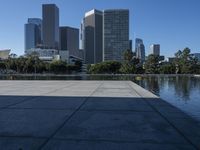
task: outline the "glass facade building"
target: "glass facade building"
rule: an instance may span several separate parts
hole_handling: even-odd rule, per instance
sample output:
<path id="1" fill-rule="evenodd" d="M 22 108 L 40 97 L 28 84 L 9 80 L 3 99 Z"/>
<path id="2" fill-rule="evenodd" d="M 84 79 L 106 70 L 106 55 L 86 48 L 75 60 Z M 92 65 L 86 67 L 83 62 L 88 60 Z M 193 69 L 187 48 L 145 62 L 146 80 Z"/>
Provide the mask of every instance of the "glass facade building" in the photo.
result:
<path id="1" fill-rule="evenodd" d="M 133 51 L 132 50 L 132 40 L 129 40 L 129 50 Z"/>
<path id="2" fill-rule="evenodd" d="M 138 38 L 136 38 L 135 41 L 135 51 L 137 55 L 137 50 L 139 45 L 142 44 L 143 44 L 143 40 Z"/>
<path id="3" fill-rule="evenodd" d="M 38 18 L 28 18 L 28 23 L 31 24 L 35 24 L 37 27 L 36 31 L 37 30 L 36 32 L 37 36 L 37 40 L 39 44 L 42 44 L 42 39 L 43 41 L 42 34 L 42 19 Z"/>
<path id="4" fill-rule="evenodd" d="M 84 51 L 84 55 L 85 63 L 88 64 L 93 64 L 97 63 L 102 62 L 102 56 L 103 56 L 102 52 L 103 46 L 102 48 L 103 40 L 102 38 L 103 34 L 102 30 L 103 22 L 103 15 L 101 11 L 96 10 L 92 10 L 86 13 L 81 26 L 81 36 L 82 44 Z"/>
<path id="5" fill-rule="evenodd" d="M 43 40 L 43 46 L 50 49 L 59 49 L 59 17 L 59 8 L 54 4 L 44 4 L 42 8 L 43 8 L 43 25 L 42 23 L 43 30 L 42 34 Z"/>
<path id="6" fill-rule="evenodd" d="M 123 55 L 125 50 L 129 49 L 129 10 L 123 9 L 115 9 L 113 10 L 104 10 L 103 17 L 103 61 L 108 61 L 112 60 L 119 61 L 123 61 Z"/>
<path id="7" fill-rule="evenodd" d="M 65 50 L 74 51 L 79 50 L 79 29 L 74 28 L 70 27 L 60 27 L 60 48 L 61 50 Z"/>
<path id="8" fill-rule="evenodd" d="M 137 57 L 140 61 L 140 63 L 144 63 L 145 61 L 145 47 L 143 43 L 143 40 L 138 38 L 137 37 L 135 41 L 135 45 L 136 59 Z"/>
<path id="9" fill-rule="evenodd" d="M 138 47 L 136 57 L 139 58 L 141 64 L 142 62 L 142 65 L 145 61 L 145 48 L 144 44 L 139 44 Z"/>
<path id="10" fill-rule="evenodd" d="M 35 48 L 42 43 L 42 20 L 38 18 L 30 18 L 29 17 L 27 25 L 26 23 L 25 26 L 25 33 L 24 31 L 25 35 L 25 53 L 32 48 Z"/>

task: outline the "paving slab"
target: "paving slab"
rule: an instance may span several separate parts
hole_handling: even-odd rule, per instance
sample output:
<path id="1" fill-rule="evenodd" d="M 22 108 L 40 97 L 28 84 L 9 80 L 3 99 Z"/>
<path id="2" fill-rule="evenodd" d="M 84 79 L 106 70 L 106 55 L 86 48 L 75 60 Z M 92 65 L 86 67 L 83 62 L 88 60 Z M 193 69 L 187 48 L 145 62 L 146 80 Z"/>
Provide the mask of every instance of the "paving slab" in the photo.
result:
<path id="1" fill-rule="evenodd" d="M 8 107 L 8 106 L 16 104 L 24 101 L 30 99 L 34 97 L 29 97 L 19 96 L 15 97 L 17 96 L 0 96 L 0 108 Z"/>
<path id="2" fill-rule="evenodd" d="M 31 109 L 58 109 L 58 110 L 62 109 L 66 109 L 75 110 L 83 103 L 86 98 L 82 97 L 58 97 L 54 96 L 50 97 L 51 96 L 44 97 L 46 96 L 40 96 L 42 97 L 37 97 L 31 100 L 23 102 L 24 103 L 17 104 L 13 106 L 7 108 L 13 108 L 24 109 L 22 108 Z"/>
<path id="3" fill-rule="evenodd" d="M 2 109 L 4 110 L 0 110 L 0 137 L 3 136 L 3 137 L 10 136 L 17 136 L 36 137 L 48 137 L 63 123 L 65 119 L 71 115 L 72 111 L 66 110 L 43 110 L 23 109 Z"/>
<path id="4" fill-rule="evenodd" d="M 0 137 L 0 149 L 3 150 L 35 150 L 39 149 L 39 148 L 46 139 L 38 138 L 33 138 L 25 137 L 27 138 L 19 137 Z"/>
<path id="5" fill-rule="evenodd" d="M 128 97 L 121 98 L 117 98 L 99 97 L 92 97 L 88 99 L 86 104 L 80 109 L 83 110 L 94 110 L 111 111 L 154 111 L 143 99 L 139 98 L 126 98 Z"/>

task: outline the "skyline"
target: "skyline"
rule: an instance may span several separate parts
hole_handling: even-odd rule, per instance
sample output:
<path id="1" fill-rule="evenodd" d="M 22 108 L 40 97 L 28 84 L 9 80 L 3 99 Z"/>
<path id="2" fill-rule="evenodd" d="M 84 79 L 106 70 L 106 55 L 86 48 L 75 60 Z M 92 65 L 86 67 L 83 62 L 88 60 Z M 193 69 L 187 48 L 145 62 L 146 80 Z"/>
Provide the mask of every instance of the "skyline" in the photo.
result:
<path id="1" fill-rule="evenodd" d="M 168 57 L 174 56 L 174 53 L 178 50 L 187 47 L 191 49 L 193 53 L 200 52 L 200 28 L 198 31 L 198 27 L 200 27 L 200 19 L 199 12 L 200 2 L 197 0 L 192 0 L 192 4 L 190 0 L 178 0 L 175 2 L 171 0 L 167 1 L 168 2 L 157 0 L 152 0 L 149 2 L 146 0 L 126 0 L 125 4 L 124 1 L 120 0 L 117 2 L 114 0 L 109 0 L 110 3 L 106 3 L 106 0 L 98 0 L 94 2 L 90 2 L 85 5 L 79 0 L 75 0 L 72 2 L 67 2 L 60 0 L 37 0 L 30 2 L 24 0 L 20 0 L 20 4 L 11 0 L 8 0 L 4 2 L 3 1 L 4 5 L 0 5 L 0 18 L 9 18 L 1 22 L 0 34 L 1 38 L 0 45 L 0 49 L 12 48 L 12 53 L 15 53 L 21 56 L 24 52 L 24 25 L 27 21 L 28 18 L 42 18 L 42 4 L 51 3 L 55 3 L 59 7 L 60 11 L 60 26 L 69 26 L 77 28 L 80 28 L 80 23 L 84 16 L 85 12 L 95 8 L 99 10 L 110 9 L 116 9 L 121 8 L 130 10 L 130 38 L 134 43 L 135 38 L 139 38 L 143 39 L 146 49 L 146 53 L 149 54 L 151 44 L 161 44 L 161 55 Z M 13 14 L 5 10 L 9 8 L 11 10 L 16 10 L 15 14 L 16 18 Z M 135 44 L 133 43 L 133 49 Z M 22 3 L 23 5 L 19 7 Z M 171 10 L 170 12 L 166 10 Z M 84 6 L 83 8 L 80 6 Z"/>

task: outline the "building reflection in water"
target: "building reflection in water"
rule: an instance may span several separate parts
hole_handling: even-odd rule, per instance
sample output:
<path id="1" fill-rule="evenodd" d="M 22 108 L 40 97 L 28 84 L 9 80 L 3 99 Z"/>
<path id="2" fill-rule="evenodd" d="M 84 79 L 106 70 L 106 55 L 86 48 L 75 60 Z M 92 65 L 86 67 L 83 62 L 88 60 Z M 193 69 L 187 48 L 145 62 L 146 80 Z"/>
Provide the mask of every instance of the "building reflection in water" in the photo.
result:
<path id="1" fill-rule="evenodd" d="M 175 96 L 176 96 L 178 100 L 178 96 L 180 101 L 181 100 L 182 100 L 186 102 L 191 100 L 191 98 L 190 96 L 192 91 L 199 89 L 199 93 L 200 91 L 200 80 L 197 78 L 186 76 L 175 76 L 177 77 L 171 76 L 167 76 L 163 77 L 159 76 L 153 76 L 149 77 L 144 77 L 140 80 L 136 80 L 135 78 L 134 82 L 135 82 L 144 88 L 152 92 L 158 96 L 162 95 L 161 94 L 161 90 L 163 92 L 171 93 L 171 95 L 169 95 L 169 98 Z"/>

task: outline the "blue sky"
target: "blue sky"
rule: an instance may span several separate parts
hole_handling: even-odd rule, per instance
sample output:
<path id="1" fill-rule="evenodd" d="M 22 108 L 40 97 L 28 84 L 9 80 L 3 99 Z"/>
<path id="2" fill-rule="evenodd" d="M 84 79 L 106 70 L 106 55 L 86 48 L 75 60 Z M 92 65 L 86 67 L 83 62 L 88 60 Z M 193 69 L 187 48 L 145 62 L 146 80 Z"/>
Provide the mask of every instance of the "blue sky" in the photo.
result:
<path id="1" fill-rule="evenodd" d="M 111 8 L 125 8 L 130 9 L 130 38 L 134 39 L 137 37 L 143 39 L 146 48 L 146 52 L 148 55 L 150 44 L 157 43 L 161 44 L 161 54 L 172 57 L 177 50 L 187 47 L 191 48 L 192 52 L 200 52 L 200 0 L 0 0 L 0 49 L 11 48 L 13 53 L 20 55 L 24 53 L 24 25 L 28 18 L 35 17 L 41 18 L 42 14 L 42 3 L 54 3 L 60 8 L 60 25 L 66 25 L 79 28 L 81 20 L 83 17 L 85 12 L 95 8 L 101 10 Z"/>

